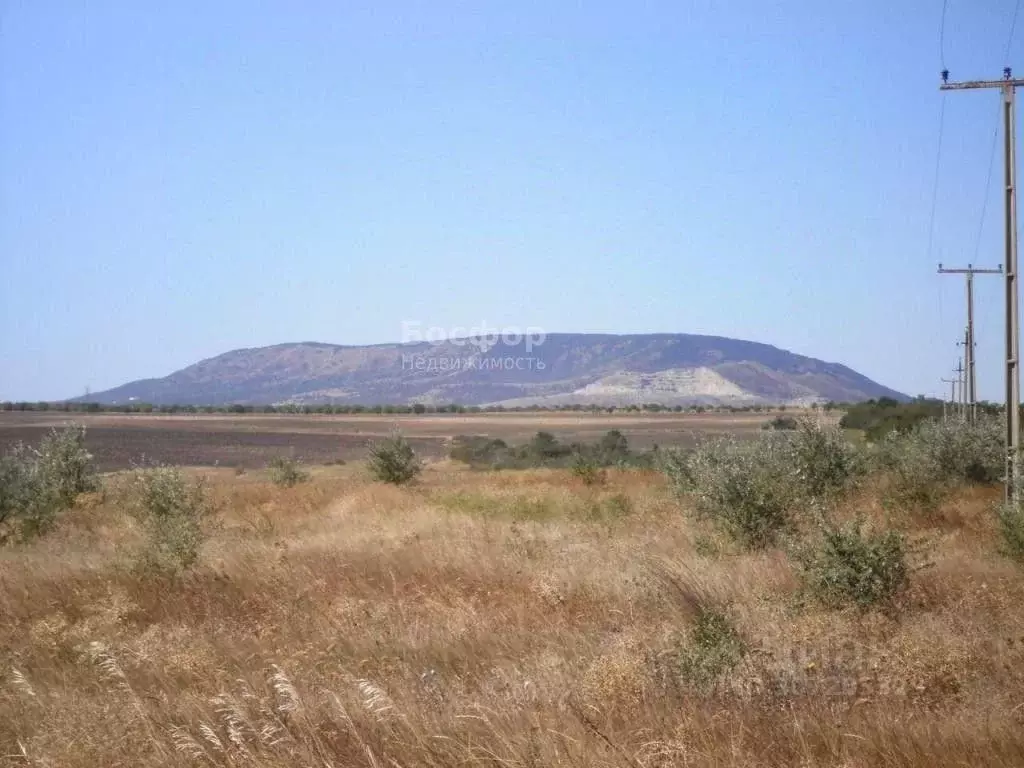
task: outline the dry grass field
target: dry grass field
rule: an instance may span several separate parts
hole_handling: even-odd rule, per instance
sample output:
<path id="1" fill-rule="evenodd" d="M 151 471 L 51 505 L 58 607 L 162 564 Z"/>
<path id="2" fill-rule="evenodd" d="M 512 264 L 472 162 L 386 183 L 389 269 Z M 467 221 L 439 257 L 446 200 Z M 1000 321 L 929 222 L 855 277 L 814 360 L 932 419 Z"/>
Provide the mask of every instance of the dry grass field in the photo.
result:
<path id="1" fill-rule="evenodd" d="M 620 429 L 635 449 L 646 449 L 657 443 L 664 446 L 691 443 L 694 432 L 756 434 L 771 415 L 763 413 L 647 414 L 532 413 L 401 415 L 342 415 L 338 416 L 178 414 L 171 415 L 67 414 L 55 412 L 0 412 L 0 452 L 19 441 L 35 443 L 52 428 L 74 421 L 88 427 L 87 443 L 101 470 L 123 469 L 143 457 L 156 462 L 187 466 L 218 466 L 261 468 L 274 456 L 289 455 L 314 465 L 341 459 L 347 461 L 365 458 L 367 443 L 400 428 L 422 456 L 443 457 L 445 441 L 459 434 L 477 434 L 522 444 L 539 430 L 548 430 L 562 440 L 591 442 L 610 429 Z"/>
<path id="2" fill-rule="evenodd" d="M 780 549 L 744 553 L 693 518 L 654 472 L 612 470 L 603 486 L 587 487 L 565 470 L 473 472 L 443 461 L 432 463 L 413 486 L 398 488 L 370 482 L 361 466 L 316 467 L 310 482 L 279 489 L 258 472 L 204 469 L 219 509 L 198 565 L 175 578 L 156 576 L 135 566 L 141 534 L 113 492 L 84 496 L 48 536 L 0 553 L 0 763 L 13 766 L 334 766 L 502 766 L 747 766 L 1024 766 L 1024 572 L 1000 555 L 990 508 L 998 489 L 960 491 L 936 515 L 886 515 L 870 486 L 843 504 L 842 515 L 858 513 L 911 533 L 919 547 L 909 590 L 888 610 L 829 610 L 801 598 L 797 573 Z M 710 606 L 731 616 L 747 650 L 741 662 L 708 690 L 682 684 L 677 672 L 698 612 Z M 452 432 L 480 432 L 477 423 Z"/>

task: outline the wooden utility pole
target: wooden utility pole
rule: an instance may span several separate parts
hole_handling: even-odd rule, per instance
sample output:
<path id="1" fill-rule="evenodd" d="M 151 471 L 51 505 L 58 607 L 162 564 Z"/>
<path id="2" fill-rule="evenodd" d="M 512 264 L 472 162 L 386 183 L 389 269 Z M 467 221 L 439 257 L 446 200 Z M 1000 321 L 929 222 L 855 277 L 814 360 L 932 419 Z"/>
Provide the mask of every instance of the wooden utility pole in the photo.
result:
<path id="1" fill-rule="evenodd" d="M 1017 480 L 1019 460 L 1020 420 L 1019 335 L 1017 220 L 1015 179 L 1016 171 L 1015 88 L 1024 84 L 1024 80 L 1013 79 L 1011 68 L 1005 67 L 1002 80 L 983 81 L 948 82 L 949 70 L 943 70 L 940 90 L 997 89 L 1001 90 L 1004 135 L 1005 215 L 1005 253 L 1006 349 L 1006 429 L 1005 442 L 1006 446 L 1005 499 L 1015 505 L 1019 502 Z"/>
<path id="2" fill-rule="evenodd" d="M 975 355 L 976 347 L 974 328 L 973 278 L 975 274 L 1002 274 L 1002 265 L 995 269 L 985 268 L 976 268 L 969 264 L 964 268 L 945 268 L 941 262 L 938 267 L 939 274 L 964 274 L 966 286 L 967 327 L 964 345 L 967 376 L 967 384 L 965 396 L 968 420 L 973 423 L 976 419 L 977 403 L 977 392 Z"/>

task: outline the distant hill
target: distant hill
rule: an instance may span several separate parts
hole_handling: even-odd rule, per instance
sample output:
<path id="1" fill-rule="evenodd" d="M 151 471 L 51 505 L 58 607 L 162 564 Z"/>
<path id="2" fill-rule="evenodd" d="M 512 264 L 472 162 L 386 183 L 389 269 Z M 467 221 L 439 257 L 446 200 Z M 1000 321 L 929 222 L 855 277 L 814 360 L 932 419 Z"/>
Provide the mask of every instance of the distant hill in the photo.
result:
<path id="1" fill-rule="evenodd" d="M 346 346 L 307 342 L 235 350 L 197 363 L 163 378 L 140 380 L 80 399 L 110 404 L 138 401 L 156 404 L 362 404 L 457 403 L 467 405 L 546 405 L 569 404 L 620 405 L 655 403 L 666 405 L 732 405 L 858 401 L 881 397 L 906 399 L 905 395 L 877 383 L 843 365 L 794 354 L 769 345 L 721 337 L 683 334 L 551 334 L 535 345 L 523 340 L 468 338 L 429 343 Z"/>

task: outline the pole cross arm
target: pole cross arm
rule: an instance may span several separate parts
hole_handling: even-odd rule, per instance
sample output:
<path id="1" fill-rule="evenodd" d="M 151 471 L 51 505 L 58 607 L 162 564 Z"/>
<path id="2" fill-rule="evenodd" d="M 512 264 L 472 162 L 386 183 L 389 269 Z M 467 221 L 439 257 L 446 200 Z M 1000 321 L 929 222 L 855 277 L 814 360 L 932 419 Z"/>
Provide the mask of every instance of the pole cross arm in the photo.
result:
<path id="1" fill-rule="evenodd" d="M 947 268 L 939 263 L 938 273 L 943 274 L 1003 274 L 1002 264 L 995 268 L 977 268 L 970 265 L 965 268 Z"/>
<path id="2" fill-rule="evenodd" d="M 983 89 L 1024 86 L 1024 79 L 1001 79 L 1003 80 L 981 81 L 970 81 L 943 83 L 939 86 L 940 90 L 958 90 Z"/>

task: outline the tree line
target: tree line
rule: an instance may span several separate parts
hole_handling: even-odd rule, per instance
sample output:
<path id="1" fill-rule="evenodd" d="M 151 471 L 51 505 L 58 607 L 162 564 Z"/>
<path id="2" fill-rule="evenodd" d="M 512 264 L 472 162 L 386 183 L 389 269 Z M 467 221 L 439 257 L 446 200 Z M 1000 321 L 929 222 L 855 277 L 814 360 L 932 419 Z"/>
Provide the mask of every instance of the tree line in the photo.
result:
<path id="1" fill-rule="evenodd" d="M 0 411 L 86 413 L 150 413 L 165 414 L 188 413 L 253 414 L 410 414 L 537 412 L 646 413 L 668 412 L 677 413 L 765 413 L 787 410 L 787 405 L 711 406 L 670 406 L 657 403 L 632 404 L 623 406 L 608 406 L 575 404 L 544 406 L 521 406 L 509 407 L 498 405 L 489 406 L 453 404 L 376 404 L 372 405 L 350 404 L 223 404 L 218 405 L 129 403 L 111 404 L 92 402 L 66 401 L 54 402 L 2 401 Z M 848 409 L 850 404 L 828 402 L 823 404 L 812 404 L 811 408 L 827 411 Z"/>

